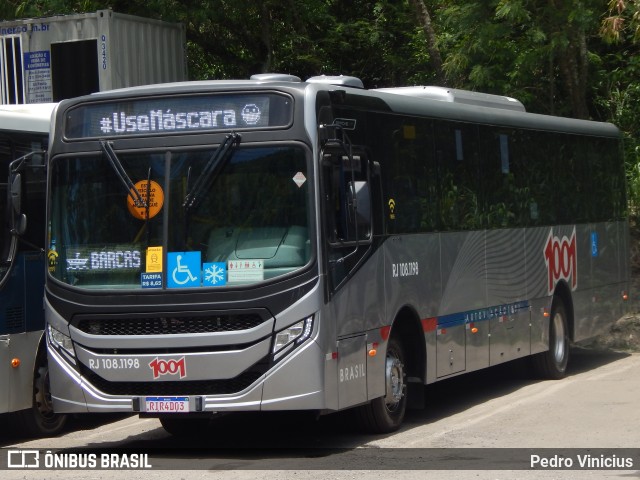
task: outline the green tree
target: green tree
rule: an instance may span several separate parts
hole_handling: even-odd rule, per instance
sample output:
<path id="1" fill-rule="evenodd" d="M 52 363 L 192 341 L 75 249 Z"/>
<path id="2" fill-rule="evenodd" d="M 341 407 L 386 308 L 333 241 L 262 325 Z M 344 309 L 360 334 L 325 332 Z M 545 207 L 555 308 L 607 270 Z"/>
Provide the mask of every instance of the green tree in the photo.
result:
<path id="1" fill-rule="evenodd" d="M 630 39 L 637 33 L 639 0 L 611 0 L 609 13 L 602 2 L 594 0 L 494 0 L 479 3 L 466 0 L 355 0 L 348 2 L 337 0 L 169 0 L 6 0 L 0 4 L 0 13 L 5 19 L 95 11 L 106 7 L 124 13 L 183 23 L 186 27 L 189 74 L 192 79 L 248 78 L 253 73 L 272 72 L 292 73 L 303 78 L 320 74 L 343 74 L 361 77 L 367 87 L 435 84 L 513 96 L 521 100 L 530 111 L 596 119 L 621 119 L 612 116 L 617 101 L 630 112 L 635 112 L 635 102 L 622 101 L 620 92 L 633 92 L 635 83 L 633 60 L 623 52 L 634 53 Z M 617 36 L 622 40 L 612 45 L 602 40 Z"/>
<path id="2" fill-rule="evenodd" d="M 609 6 L 608 15 L 603 19 L 601 27 L 601 33 L 604 39 L 610 42 L 616 42 L 622 39 L 625 31 L 631 30 L 635 41 L 640 40 L 640 3 L 636 0 L 609 0 Z"/>
<path id="3" fill-rule="evenodd" d="M 636 226 L 640 215 L 640 62 L 638 55 L 640 51 L 640 2 L 629 0 L 618 0 L 609 2 L 609 10 L 602 23 L 600 32 L 605 41 L 609 43 L 609 47 L 599 68 L 602 70 L 601 81 L 598 86 L 598 91 L 594 98 L 594 105 L 603 111 L 603 116 L 619 126 L 625 135 L 625 147 L 630 211 L 636 218 Z"/>
<path id="4" fill-rule="evenodd" d="M 536 111 L 585 118 L 590 117 L 589 103 L 590 65 L 600 40 L 595 34 L 599 27 L 598 17 L 600 5 L 596 0 L 494 0 L 487 2 L 474 2 L 455 0 L 440 7 L 438 16 L 446 31 L 446 51 L 444 64 L 447 78 L 457 86 L 515 96 Z"/>

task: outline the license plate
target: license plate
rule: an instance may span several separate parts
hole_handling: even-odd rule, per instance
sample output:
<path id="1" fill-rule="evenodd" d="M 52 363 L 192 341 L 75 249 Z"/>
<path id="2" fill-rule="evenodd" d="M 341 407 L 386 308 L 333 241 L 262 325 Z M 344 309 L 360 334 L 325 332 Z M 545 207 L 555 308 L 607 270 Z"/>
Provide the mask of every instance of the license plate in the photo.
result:
<path id="1" fill-rule="evenodd" d="M 145 397 L 145 411 L 149 413 L 189 413 L 189 397 Z"/>

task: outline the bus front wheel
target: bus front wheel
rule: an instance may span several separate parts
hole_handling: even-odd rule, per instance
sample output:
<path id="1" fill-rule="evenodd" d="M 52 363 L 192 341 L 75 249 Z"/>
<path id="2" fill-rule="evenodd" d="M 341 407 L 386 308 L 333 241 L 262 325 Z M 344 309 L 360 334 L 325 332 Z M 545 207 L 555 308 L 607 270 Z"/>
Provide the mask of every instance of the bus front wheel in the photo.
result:
<path id="1" fill-rule="evenodd" d="M 396 338 L 392 337 L 389 341 L 385 363 L 385 382 L 386 392 L 385 396 L 376 398 L 367 404 L 357 408 L 357 412 L 359 424 L 367 431 L 371 433 L 388 433 L 397 430 L 401 425 L 405 415 L 407 403 L 407 392 L 405 362 L 405 357 L 402 343 Z"/>
<path id="2" fill-rule="evenodd" d="M 49 373 L 46 353 L 40 351 L 37 356 L 33 382 L 33 405 L 30 409 L 22 410 L 15 413 L 11 418 L 12 426 L 17 432 L 22 432 L 31 437 L 48 437 L 57 435 L 62 432 L 67 420 L 67 416 L 63 414 L 58 414 L 54 413 L 49 385 Z"/>

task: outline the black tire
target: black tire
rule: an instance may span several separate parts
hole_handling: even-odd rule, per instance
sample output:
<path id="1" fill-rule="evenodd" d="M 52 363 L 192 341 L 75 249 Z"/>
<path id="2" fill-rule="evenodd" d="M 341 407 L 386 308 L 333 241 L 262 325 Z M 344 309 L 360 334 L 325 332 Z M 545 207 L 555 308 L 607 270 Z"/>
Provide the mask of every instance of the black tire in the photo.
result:
<path id="1" fill-rule="evenodd" d="M 175 416 L 167 417 L 160 417 L 159 419 L 162 426 L 168 433 L 174 436 L 183 438 L 190 437 L 198 437 L 204 434 L 209 424 L 209 420 L 201 418 L 188 418 L 180 417 L 180 413 Z"/>
<path id="2" fill-rule="evenodd" d="M 534 372 L 538 377 L 548 379 L 560 379 L 565 377 L 570 353 L 570 345 L 568 324 L 565 306 L 561 300 L 554 298 L 552 305 L 549 326 L 549 350 L 535 355 L 532 359 L 532 364 Z"/>
<path id="3" fill-rule="evenodd" d="M 401 425 L 405 415 L 407 403 L 407 391 L 405 361 L 405 357 L 402 343 L 395 338 L 391 338 L 387 346 L 385 376 L 386 392 L 385 396 L 374 399 L 367 404 L 356 408 L 356 417 L 360 426 L 369 433 L 389 433 L 397 430 Z"/>
<path id="4" fill-rule="evenodd" d="M 33 406 L 29 409 L 16 412 L 12 415 L 10 420 L 12 428 L 19 432 L 31 437 L 48 437 L 58 435 L 63 429 L 67 421 L 67 416 L 63 414 L 58 414 L 54 413 L 49 385 L 49 373 L 46 353 L 40 352 L 37 356 L 34 372 L 33 389 Z"/>

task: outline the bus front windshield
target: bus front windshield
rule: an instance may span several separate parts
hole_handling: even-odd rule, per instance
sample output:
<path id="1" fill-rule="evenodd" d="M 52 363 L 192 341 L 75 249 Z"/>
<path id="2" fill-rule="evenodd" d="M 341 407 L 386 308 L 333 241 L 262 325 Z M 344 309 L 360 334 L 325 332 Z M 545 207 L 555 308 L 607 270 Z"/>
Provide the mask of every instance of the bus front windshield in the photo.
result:
<path id="1" fill-rule="evenodd" d="M 90 155 L 53 158 L 50 164 L 51 190 L 48 256 L 50 274 L 59 281 L 79 288 L 126 289 L 219 288 L 251 285 L 289 274 L 305 266 L 312 257 L 309 230 L 309 184 L 305 149 L 298 145 L 257 147 L 240 145 L 219 158 L 212 173 L 211 168 L 216 162 L 216 149 L 204 149 L 112 152 L 111 160 L 107 151 Z"/>

